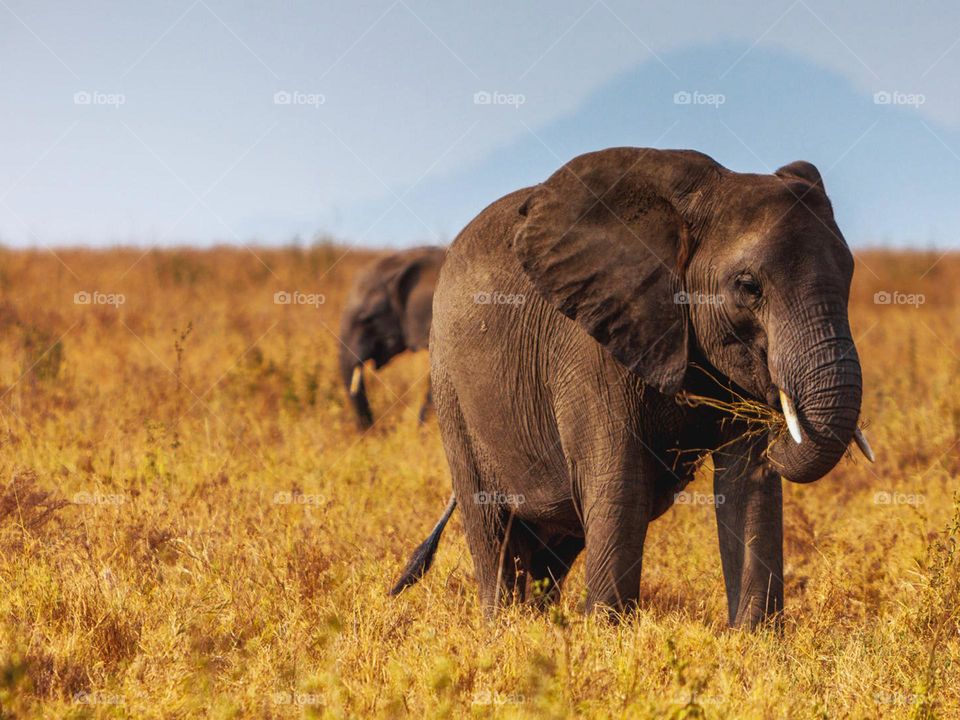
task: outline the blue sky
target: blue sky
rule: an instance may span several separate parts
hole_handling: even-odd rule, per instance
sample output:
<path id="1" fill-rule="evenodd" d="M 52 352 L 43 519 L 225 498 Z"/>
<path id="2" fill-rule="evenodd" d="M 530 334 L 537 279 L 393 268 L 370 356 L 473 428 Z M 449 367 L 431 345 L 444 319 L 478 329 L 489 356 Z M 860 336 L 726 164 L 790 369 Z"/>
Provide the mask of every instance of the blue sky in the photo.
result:
<path id="1" fill-rule="evenodd" d="M 151 3 L 0 0 L 0 243 L 11 245 L 158 245 L 232 243 L 279 244 L 324 233 L 357 245 L 395 246 L 448 241 L 485 205 L 514 188 L 538 182 L 577 153 L 617 145 L 696 148 L 735 170 L 763 172 L 799 158 L 811 160 L 824 172 L 841 226 L 852 245 L 958 246 L 960 169 L 960 7 L 954 2 L 823 2 L 818 0 L 642 3 L 613 1 L 468 4 L 390 0 L 379 2 L 228 2 L 224 0 L 181 0 Z"/>

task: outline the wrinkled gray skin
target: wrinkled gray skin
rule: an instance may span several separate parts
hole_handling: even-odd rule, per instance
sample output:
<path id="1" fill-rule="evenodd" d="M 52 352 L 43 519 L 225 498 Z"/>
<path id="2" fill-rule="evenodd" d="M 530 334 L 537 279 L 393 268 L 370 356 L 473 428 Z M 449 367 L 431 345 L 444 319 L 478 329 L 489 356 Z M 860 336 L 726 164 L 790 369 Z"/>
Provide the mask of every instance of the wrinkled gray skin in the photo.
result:
<path id="1" fill-rule="evenodd" d="M 819 172 L 808 162 L 795 162 L 770 175 L 736 174 L 697 152 L 616 148 L 577 157 L 540 185 L 510 194 L 488 207 L 463 230 L 448 252 L 436 293 L 431 344 L 432 381 L 438 418 L 456 495 L 432 535 L 418 550 L 393 593 L 413 583 L 428 568 L 446 518 L 459 503 L 484 610 L 491 615 L 504 600 L 531 598 L 532 582 L 547 580 L 556 594 L 575 558 L 584 550 L 588 608 L 626 609 L 639 599 L 643 544 L 648 523 L 667 510 L 692 477 L 696 460 L 714 448 L 716 513 L 730 624 L 752 628 L 783 609 L 782 499 L 780 475 L 795 482 L 815 481 L 834 467 L 851 441 L 861 409 L 861 372 L 846 313 L 854 261 L 836 224 Z M 794 398 L 803 438 L 798 445 L 783 428 L 748 435 L 745 423 L 677 401 L 680 390 L 730 400 L 730 389 L 780 410 L 778 388 Z M 523 304 L 476 304 L 475 294 L 495 292 L 525 297 Z M 683 290 L 694 302 L 676 302 Z"/>
<path id="2" fill-rule="evenodd" d="M 339 365 L 342 380 L 360 429 L 368 429 L 374 422 L 367 395 L 363 374 L 353 393 L 351 387 L 355 368 L 370 360 L 378 369 L 399 353 L 424 349 L 428 347 L 433 295 L 445 249 L 436 247 L 420 247 L 384 256 L 364 268 L 358 276 L 351 291 L 341 320 Z M 431 404 L 431 394 L 429 388 L 419 414 L 422 423 Z"/>

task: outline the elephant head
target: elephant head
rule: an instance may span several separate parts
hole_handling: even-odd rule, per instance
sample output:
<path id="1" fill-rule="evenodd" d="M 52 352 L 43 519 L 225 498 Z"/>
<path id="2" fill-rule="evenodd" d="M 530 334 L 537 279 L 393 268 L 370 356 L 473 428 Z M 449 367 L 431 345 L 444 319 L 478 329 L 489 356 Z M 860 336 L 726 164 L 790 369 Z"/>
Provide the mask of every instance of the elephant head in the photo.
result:
<path id="1" fill-rule="evenodd" d="M 361 429 L 370 428 L 373 419 L 366 391 L 363 368 L 366 361 L 373 361 L 375 368 L 380 368 L 396 355 L 406 350 L 419 350 L 427 347 L 432 310 L 432 298 L 444 252 L 442 248 L 426 247 L 394 253 L 381 258 L 365 268 L 356 279 L 341 319 L 340 336 L 341 346 L 339 358 L 340 374 Z"/>
<path id="2" fill-rule="evenodd" d="M 673 396 L 691 380 L 691 359 L 703 359 L 741 391 L 785 414 L 790 432 L 773 432 L 766 456 L 783 477 L 796 482 L 816 481 L 834 467 L 857 432 L 862 390 L 861 370 L 846 314 L 854 261 L 838 228 L 819 172 L 808 162 L 794 162 L 769 175 L 733 173 L 699 152 L 617 148 L 579 156 L 534 189 L 518 211 L 525 217 L 512 243 L 525 272 L 545 300 L 576 321 L 617 360 L 663 393 Z"/>

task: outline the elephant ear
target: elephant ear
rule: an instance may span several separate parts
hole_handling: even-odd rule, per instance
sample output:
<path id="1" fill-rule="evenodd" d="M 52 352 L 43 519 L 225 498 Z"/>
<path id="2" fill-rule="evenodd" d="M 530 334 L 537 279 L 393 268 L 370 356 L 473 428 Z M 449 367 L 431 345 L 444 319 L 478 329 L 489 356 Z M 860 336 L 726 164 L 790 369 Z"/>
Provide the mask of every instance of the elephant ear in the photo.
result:
<path id="1" fill-rule="evenodd" d="M 409 296 L 419 279 L 422 269 L 422 262 L 418 259 L 407 259 L 395 269 L 386 282 L 386 286 L 391 305 L 398 316 L 402 316 Z"/>
<path id="2" fill-rule="evenodd" d="M 687 229 L 675 207 L 657 191 L 650 176 L 640 171 L 636 156 L 622 153 L 605 156 L 601 153 L 577 158 L 536 188 L 519 210 L 526 219 L 515 235 L 513 247 L 523 269 L 539 293 L 563 314 L 577 322 L 621 364 L 667 395 L 680 389 L 688 362 L 688 320 L 679 271 L 687 256 Z"/>
<path id="3" fill-rule="evenodd" d="M 800 179 L 816 187 L 825 193 L 825 188 L 822 177 L 816 166 L 809 162 L 800 160 L 783 166 L 776 171 L 775 175 L 782 178 L 795 178 Z"/>

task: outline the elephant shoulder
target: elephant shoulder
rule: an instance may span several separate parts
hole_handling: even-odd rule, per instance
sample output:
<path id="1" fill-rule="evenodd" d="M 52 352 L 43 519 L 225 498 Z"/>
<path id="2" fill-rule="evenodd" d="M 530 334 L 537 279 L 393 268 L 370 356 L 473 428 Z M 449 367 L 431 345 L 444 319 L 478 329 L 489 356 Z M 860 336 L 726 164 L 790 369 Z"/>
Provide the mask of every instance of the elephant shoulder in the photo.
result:
<path id="1" fill-rule="evenodd" d="M 504 196 L 489 205 L 467 224 L 450 245 L 440 272 L 438 291 L 440 296 L 465 293 L 503 291 L 519 283 L 527 285 L 522 276 L 522 270 L 511 247 L 512 240 L 524 219 L 519 210 L 533 189 L 525 188 Z M 441 306 L 435 301 L 435 310 Z"/>
<path id="2" fill-rule="evenodd" d="M 458 235 L 451 246 L 451 252 L 459 253 L 493 251 L 500 249 L 509 250 L 509 243 L 523 219 L 520 212 L 522 206 L 533 190 L 531 186 L 510 193 L 493 202 L 481 211 Z"/>

